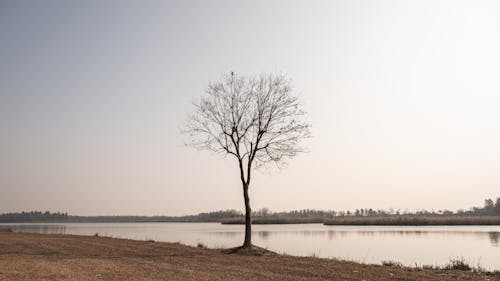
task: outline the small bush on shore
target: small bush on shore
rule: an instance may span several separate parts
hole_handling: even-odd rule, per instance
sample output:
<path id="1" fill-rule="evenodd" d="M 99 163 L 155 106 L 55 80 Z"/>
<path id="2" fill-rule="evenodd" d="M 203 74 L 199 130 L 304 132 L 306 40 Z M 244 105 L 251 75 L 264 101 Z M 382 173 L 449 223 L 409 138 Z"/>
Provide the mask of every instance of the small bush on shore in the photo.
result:
<path id="1" fill-rule="evenodd" d="M 403 267 L 403 264 L 399 262 L 387 260 L 384 260 L 381 262 L 383 266 L 398 267 Z"/>
<path id="2" fill-rule="evenodd" d="M 14 231 L 10 228 L 0 228 L 0 232 L 12 232 Z"/>
<path id="3" fill-rule="evenodd" d="M 450 263 L 444 267 L 446 268 L 444 269 L 454 270 L 472 271 L 472 267 L 468 264 L 467 263 L 463 257 L 461 258 L 450 259 Z"/>

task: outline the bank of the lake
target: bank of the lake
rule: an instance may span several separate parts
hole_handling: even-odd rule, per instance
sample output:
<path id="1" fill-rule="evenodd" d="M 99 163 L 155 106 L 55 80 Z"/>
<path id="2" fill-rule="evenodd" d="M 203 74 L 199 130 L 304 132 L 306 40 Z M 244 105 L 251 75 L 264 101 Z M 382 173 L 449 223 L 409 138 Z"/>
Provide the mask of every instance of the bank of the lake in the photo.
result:
<path id="1" fill-rule="evenodd" d="M 170 243 L 87 236 L 19 233 L 5 233 L 0 233 L 0 280 L 150 280 L 324 280 L 496 280 L 500 280 L 500 275 L 454 270 L 406 268 L 376 265 L 367 265 L 331 259 L 320 259 L 312 257 L 298 257 L 274 254 L 255 256 L 229 254 L 221 250 L 191 247 L 175 243 Z"/>
<path id="2" fill-rule="evenodd" d="M 339 216 L 330 218 L 320 217 L 278 217 L 274 216 L 254 217 L 251 224 L 309 224 L 322 223 L 326 225 L 399 225 L 403 226 L 408 225 L 415 226 L 438 225 L 496 225 L 500 225 L 500 216 L 408 216 L 403 215 L 399 216 L 366 216 L 362 217 L 356 216 Z M 239 218 L 229 218 L 221 221 L 222 224 L 245 224 L 244 218 L 237 217 Z"/>
<path id="3" fill-rule="evenodd" d="M 437 216 L 433 217 L 419 216 L 394 216 L 392 217 L 339 217 L 325 220 L 324 224 L 327 225 L 394 225 L 403 226 L 407 225 L 414 226 L 439 225 L 446 226 L 457 225 L 455 226 L 478 225 L 500 225 L 500 216 Z"/>

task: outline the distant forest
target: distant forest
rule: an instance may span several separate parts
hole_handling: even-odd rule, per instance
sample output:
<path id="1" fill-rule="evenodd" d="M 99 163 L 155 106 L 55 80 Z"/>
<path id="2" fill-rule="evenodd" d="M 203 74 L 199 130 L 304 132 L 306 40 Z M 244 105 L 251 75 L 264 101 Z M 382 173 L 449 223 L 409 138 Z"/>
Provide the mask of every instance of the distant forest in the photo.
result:
<path id="1" fill-rule="evenodd" d="M 4 223 L 13 222 L 219 222 L 221 219 L 238 217 L 242 215 L 242 213 L 234 210 L 227 210 L 225 211 L 218 211 L 206 213 L 200 213 L 196 215 L 178 216 L 81 216 L 69 215 L 66 213 L 56 213 L 35 211 L 16 213 L 6 213 L 0 214 L 0 222 Z"/>
<path id="2" fill-rule="evenodd" d="M 6 223 L 35 222 L 220 222 L 226 219 L 237 218 L 243 217 L 243 213 L 236 210 L 226 210 L 183 216 L 78 216 L 57 212 L 56 213 L 35 211 L 16 213 L 4 213 L 0 214 L 0 223 Z M 284 212 L 273 212 L 266 208 L 261 209 L 253 212 L 254 217 L 304 218 L 322 218 L 347 217 L 382 217 L 405 216 L 421 216 L 429 217 L 452 216 L 500 216 L 500 197 L 495 200 L 489 199 L 485 199 L 483 207 L 473 207 L 468 210 L 461 209 L 457 211 L 443 210 L 434 211 L 420 210 L 414 212 L 404 211 L 397 209 L 381 210 L 383 209 L 358 209 L 351 211 L 337 211 L 331 210 L 327 211 L 310 209 L 296 210 Z"/>

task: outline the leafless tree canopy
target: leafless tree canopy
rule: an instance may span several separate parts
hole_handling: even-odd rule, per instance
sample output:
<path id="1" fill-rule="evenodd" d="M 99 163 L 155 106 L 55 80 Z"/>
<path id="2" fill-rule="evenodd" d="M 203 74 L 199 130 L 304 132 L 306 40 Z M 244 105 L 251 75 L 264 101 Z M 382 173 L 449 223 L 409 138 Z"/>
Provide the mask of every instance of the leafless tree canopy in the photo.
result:
<path id="1" fill-rule="evenodd" d="M 285 75 L 261 75 L 257 77 L 241 77 L 232 73 L 219 82 L 210 83 L 206 91 L 208 95 L 195 104 L 196 112 L 190 116 L 186 130 L 190 137 L 189 145 L 202 149 L 234 155 L 242 165 L 247 165 L 247 178 L 254 163 L 257 167 L 267 163 L 273 162 L 280 166 L 292 157 L 305 149 L 299 145 L 300 140 L 310 136 L 310 126 L 305 122 L 304 115 L 299 99 L 292 91 L 291 82 Z"/>
<path id="2" fill-rule="evenodd" d="M 309 126 L 304 119 L 305 112 L 301 109 L 299 99 L 292 91 L 290 79 L 283 75 L 261 75 L 257 77 L 241 77 L 232 73 L 220 82 L 208 84 L 207 95 L 195 104 L 196 110 L 194 114 L 190 116 L 185 131 L 190 137 L 189 145 L 196 147 L 234 156 L 238 160 L 240 179 L 242 184 L 245 207 L 245 238 L 242 248 L 251 247 L 251 212 L 249 190 L 252 167 L 258 167 L 268 163 L 275 163 L 278 167 L 284 164 L 286 160 L 305 150 L 298 144 L 301 140 L 310 136 Z"/>

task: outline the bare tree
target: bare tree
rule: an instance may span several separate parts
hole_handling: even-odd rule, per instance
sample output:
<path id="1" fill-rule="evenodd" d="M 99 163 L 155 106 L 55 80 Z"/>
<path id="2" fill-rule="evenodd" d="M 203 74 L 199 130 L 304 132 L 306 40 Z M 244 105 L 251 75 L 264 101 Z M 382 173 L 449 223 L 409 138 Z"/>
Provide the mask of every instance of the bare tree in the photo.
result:
<path id="1" fill-rule="evenodd" d="M 302 139 L 310 137 L 310 127 L 305 120 L 305 113 L 301 108 L 300 99 L 292 92 L 291 81 L 283 74 L 270 74 L 253 77 L 241 77 L 232 72 L 219 82 L 209 83 L 205 96 L 195 103 L 195 113 L 190 116 L 184 131 L 190 137 L 187 145 L 232 156 L 237 160 L 243 192 L 245 207 L 245 238 L 242 248 L 251 247 L 251 210 L 248 190 L 250 185 L 252 170 L 270 163 L 274 163 L 279 167 L 283 167 L 288 159 L 305 150 L 298 144 Z"/>

